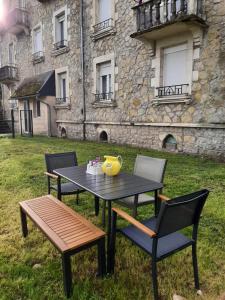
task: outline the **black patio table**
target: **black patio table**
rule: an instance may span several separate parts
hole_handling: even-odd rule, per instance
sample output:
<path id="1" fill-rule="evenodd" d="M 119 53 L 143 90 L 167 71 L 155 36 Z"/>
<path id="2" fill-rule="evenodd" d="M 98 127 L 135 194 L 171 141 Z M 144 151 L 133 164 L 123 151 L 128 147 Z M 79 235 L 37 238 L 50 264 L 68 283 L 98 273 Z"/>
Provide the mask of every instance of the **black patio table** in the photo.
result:
<path id="1" fill-rule="evenodd" d="M 163 187 L 162 183 L 157 182 L 150 180 L 134 175 L 129 174 L 122 172 L 116 176 L 110 177 L 104 174 L 102 175 L 93 175 L 86 173 L 86 166 L 77 166 L 75 167 L 70 167 L 53 170 L 55 171 L 53 172 L 59 176 L 58 185 L 58 199 L 61 200 L 60 182 L 60 178 L 64 178 L 73 183 L 79 186 L 83 189 L 92 193 L 95 197 L 95 214 L 98 215 L 99 211 L 99 200 L 100 198 L 108 202 L 108 228 L 107 235 L 108 233 L 107 246 L 107 270 L 109 274 L 111 272 L 110 259 L 110 242 L 111 228 L 112 202 L 126 197 L 133 196 L 138 197 L 139 194 L 147 192 L 155 192 L 155 214 L 158 211 L 157 198 L 158 191 Z"/>

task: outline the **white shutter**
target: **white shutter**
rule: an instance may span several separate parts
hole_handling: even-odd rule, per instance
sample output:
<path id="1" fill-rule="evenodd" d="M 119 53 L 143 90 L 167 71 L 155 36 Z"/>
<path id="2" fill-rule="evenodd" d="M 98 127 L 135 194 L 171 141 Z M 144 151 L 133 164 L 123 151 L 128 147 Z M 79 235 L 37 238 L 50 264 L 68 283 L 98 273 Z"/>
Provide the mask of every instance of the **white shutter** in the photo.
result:
<path id="1" fill-rule="evenodd" d="M 102 63 L 100 66 L 99 72 L 100 82 L 100 93 L 109 93 L 111 90 L 111 62 L 106 62 L 108 63 Z M 106 86 L 103 86 L 104 82 L 105 82 Z M 106 83 L 105 80 L 105 79 L 102 78 L 106 78 Z"/>
<path id="2" fill-rule="evenodd" d="M 41 29 L 39 28 L 35 30 L 34 35 L 34 53 L 41 51 L 42 51 L 42 38 Z"/>
<path id="3" fill-rule="evenodd" d="M 163 68 L 163 86 L 177 85 L 182 84 L 187 84 L 188 82 L 188 78 L 187 57 L 187 44 L 183 44 L 178 46 L 166 48 L 164 49 Z"/>
<path id="4" fill-rule="evenodd" d="M 14 53 L 13 48 L 13 44 L 10 44 L 9 47 L 9 64 L 14 64 L 14 54 L 13 51 Z"/>
<path id="5" fill-rule="evenodd" d="M 106 20 L 111 18 L 111 0 L 99 0 L 99 22 L 102 22 Z"/>

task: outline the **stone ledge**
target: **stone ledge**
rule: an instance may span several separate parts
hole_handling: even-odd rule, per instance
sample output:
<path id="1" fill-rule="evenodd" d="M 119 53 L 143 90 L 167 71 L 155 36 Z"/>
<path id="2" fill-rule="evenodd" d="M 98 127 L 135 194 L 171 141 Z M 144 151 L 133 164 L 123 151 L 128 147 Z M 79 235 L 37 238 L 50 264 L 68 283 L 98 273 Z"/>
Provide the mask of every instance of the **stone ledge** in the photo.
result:
<path id="1" fill-rule="evenodd" d="M 61 104 L 57 105 L 54 105 L 54 108 L 58 110 L 61 109 L 66 109 L 70 110 L 71 109 L 71 105 L 69 104 Z"/>
<path id="2" fill-rule="evenodd" d="M 95 41 L 110 35 L 115 35 L 116 33 L 116 29 L 115 31 L 114 27 L 110 27 L 104 30 L 102 30 L 96 33 L 93 33 L 91 36 L 92 40 Z"/>
<path id="3" fill-rule="evenodd" d="M 45 57 L 44 56 L 34 59 L 32 59 L 33 66 L 34 65 L 45 61 Z"/>
<path id="4" fill-rule="evenodd" d="M 52 50 L 51 55 L 53 57 L 55 57 L 68 52 L 70 51 L 70 48 L 67 46 L 60 48 L 56 50 Z"/>
<path id="5" fill-rule="evenodd" d="M 92 105 L 94 108 L 103 108 L 112 107 L 116 107 L 117 105 L 115 100 L 111 100 L 113 101 L 103 101 L 93 102 Z"/>
<path id="6" fill-rule="evenodd" d="M 190 104 L 192 101 L 192 96 L 190 95 L 186 95 L 188 96 L 177 96 L 161 97 L 157 97 L 152 100 L 152 104 L 154 105 L 171 104 Z"/>

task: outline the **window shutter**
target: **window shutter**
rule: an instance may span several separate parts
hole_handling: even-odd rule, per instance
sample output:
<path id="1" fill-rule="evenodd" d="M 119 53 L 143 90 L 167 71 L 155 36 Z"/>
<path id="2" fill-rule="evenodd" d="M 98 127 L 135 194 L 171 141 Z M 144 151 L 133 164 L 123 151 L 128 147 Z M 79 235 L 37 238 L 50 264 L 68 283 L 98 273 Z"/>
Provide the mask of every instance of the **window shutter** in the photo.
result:
<path id="1" fill-rule="evenodd" d="M 102 22 L 106 20 L 111 18 L 111 0 L 99 0 L 99 22 Z"/>
<path id="2" fill-rule="evenodd" d="M 178 46 L 166 48 L 164 49 L 163 66 L 163 86 L 169 86 L 173 85 L 186 84 L 188 83 L 187 62 L 187 44 L 183 44 Z"/>

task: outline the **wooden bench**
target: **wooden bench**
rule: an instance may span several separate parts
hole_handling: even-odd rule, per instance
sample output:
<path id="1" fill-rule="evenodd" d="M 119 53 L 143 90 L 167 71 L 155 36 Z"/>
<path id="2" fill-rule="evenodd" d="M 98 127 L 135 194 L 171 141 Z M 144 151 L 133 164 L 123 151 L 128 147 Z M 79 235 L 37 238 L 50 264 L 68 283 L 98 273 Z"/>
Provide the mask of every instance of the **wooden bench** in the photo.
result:
<path id="1" fill-rule="evenodd" d="M 72 278 L 70 256 L 85 249 L 97 244 L 98 248 L 98 272 L 102 277 L 105 273 L 105 233 L 84 218 L 51 195 L 47 195 L 42 197 L 20 202 L 21 223 L 23 236 L 26 237 L 28 233 L 27 222 L 27 216 L 33 221 L 58 250 L 61 253 L 62 261 L 64 288 L 66 296 L 69 297 L 72 291 Z"/>

